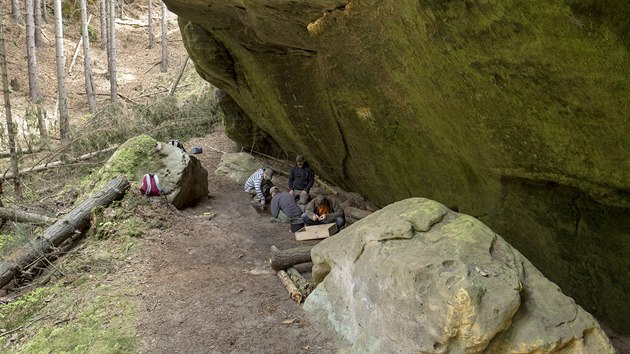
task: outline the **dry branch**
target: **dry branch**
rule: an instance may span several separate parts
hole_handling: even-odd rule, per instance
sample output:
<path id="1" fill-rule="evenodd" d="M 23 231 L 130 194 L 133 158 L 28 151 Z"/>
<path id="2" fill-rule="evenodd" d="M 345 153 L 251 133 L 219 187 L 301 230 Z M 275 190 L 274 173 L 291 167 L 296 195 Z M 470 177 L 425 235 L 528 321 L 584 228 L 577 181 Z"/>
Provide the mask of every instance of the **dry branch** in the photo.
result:
<path id="1" fill-rule="evenodd" d="M 50 224 L 54 223 L 57 219 L 42 215 L 19 210 L 12 209 L 8 208 L 0 207 L 0 219 L 6 220 L 10 220 L 20 222 L 24 222 L 43 225 Z"/>
<path id="2" fill-rule="evenodd" d="M 78 56 L 79 50 L 83 42 L 83 37 L 81 36 L 78 42 L 74 52 L 73 57 L 68 70 L 68 75 L 71 75 L 73 67 L 75 63 Z M 88 18 L 87 22 L 88 26 L 92 18 L 92 14 L 90 14 Z"/>
<path id="3" fill-rule="evenodd" d="M 76 158 L 72 158 L 65 162 L 63 161 L 58 161 L 50 162 L 40 165 L 25 169 L 19 172 L 19 176 L 20 175 L 28 173 L 41 171 L 58 167 L 68 164 L 89 159 L 95 156 L 117 149 L 119 145 L 117 145 L 101 150 L 82 155 Z M 7 173 L 0 178 L 0 180 L 7 180 L 11 179 L 15 177 L 13 173 Z"/>
<path id="4" fill-rule="evenodd" d="M 271 265 L 272 269 L 277 270 L 283 270 L 288 268 L 294 265 L 298 264 L 311 262 L 311 252 L 312 246 L 306 246 L 302 247 L 298 247 L 284 250 L 280 251 L 280 250 L 272 252 Z"/>
<path id="5" fill-rule="evenodd" d="M 18 155 L 27 155 L 37 153 L 43 151 L 43 149 L 41 148 L 37 148 L 33 149 L 29 148 L 28 149 L 23 151 L 17 152 Z M 1 152 L 0 153 L 0 158 L 7 158 L 11 156 L 10 153 L 10 152 L 3 151 Z"/>
<path id="6" fill-rule="evenodd" d="M 90 218 L 92 212 L 96 207 L 103 206 L 107 206 L 113 201 L 122 197 L 129 186 L 129 183 L 125 177 L 118 177 L 108 182 L 99 192 L 94 194 L 81 204 L 70 212 L 63 218 L 59 220 L 45 230 L 41 236 L 37 237 L 33 243 L 23 250 L 25 252 L 15 261 L 4 262 L 0 263 L 0 288 L 4 287 L 12 280 L 19 276 L 31 265 L 38 262 L 42 258 L 50 255 L 58 247 L 71 237 L 89 226 Z"/>
<path id="7" fill-rule="evenodd" d="M 289 276 L 284 270 L 277 271 L 277 275 L 287 290 L 291 298 L 299 304 L 303 299 L 303 295 L 293 282 Z"/>
<path id="8" fill-rule="evenodd" d="M 189 58 L 187 55 L 182 66 L 175 81 L 172 86 L 172 87 L 169 91 L 167 96 L 172 96 L 175 92 L 180 81 L 182 77 L 188 62 Z"/>

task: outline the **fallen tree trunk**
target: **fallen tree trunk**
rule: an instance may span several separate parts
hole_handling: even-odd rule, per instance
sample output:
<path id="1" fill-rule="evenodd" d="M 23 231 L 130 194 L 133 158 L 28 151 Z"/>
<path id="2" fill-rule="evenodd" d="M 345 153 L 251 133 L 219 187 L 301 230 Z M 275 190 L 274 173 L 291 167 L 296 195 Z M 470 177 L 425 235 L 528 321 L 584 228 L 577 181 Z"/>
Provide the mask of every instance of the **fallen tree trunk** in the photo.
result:
<path id="1" fill-rule="evenodd" d="M 100 154 L 109 152 L 118 148 L 119 144 L 99 151 L 84 154 L 76 158 L 69 158 L 66 162 L 62 161 L 49 162 L 45 164 L 39 165 L 19 171 L 18 175 L 22 175 L 28 173 L 41 171 L 50 169 L 66 165 L 72 163 L 89 159 Z M 0 179 L 7 180 L 12 179 L 15 177 L 13 173 L 6 172 Z"/>
<path id="2" fill-rule="evenodd" d="M 302 294 L 305 299 L 310 293 L 313 289 L 312 284 L 307 280 L 295 269 L 295 268 L 291 267 L 287 269 L 287 273 L 293 282 Z"/>
<path id="3" fill-rule="evenodd" d="M 56 222 L 45 230 L 41 236 L 37 237 L 33 243 L 24 249 L 24 254 L 19 257 L 19 259 L 13 262 L 6 262 L 0 263 L 0 288 L 4 287 L 12 280 L 19 276 L 34 263 L 36 263 L 40 258 L 48 256 L 65 241 L 76 233 L 81 231 L 88 227 L 91 215 L 93 209 L 100 206 L 106 207 L 113 201 L 122 197 L 129 186 L 127 179 L 119 176 L 107 183 L 99 192 L 94 194 L 77 207 L 71 211 L 64 217 Z"/>
<path id="4" fill-rule="evenodd" d="M 284 250 L 280 250 L 272 252 L 271 265 L 272 269 L 277 270 L 283 270 L 288 268 L 294 265 L 298 264 L 311 262 L 311 256 L 310 252 L 313 246 L 305 246 L 303 247 L 298 247 Z"/>
<path id="5" fill-rule="evenodd" d="M 39 225 L 43 225 L 50 224 L 54 223 L 57 219 L 42 215 L 19 210 L 12 209 L 8 208 L 0 207 L 0 219 L 13 221 L 30 223 Z"/>

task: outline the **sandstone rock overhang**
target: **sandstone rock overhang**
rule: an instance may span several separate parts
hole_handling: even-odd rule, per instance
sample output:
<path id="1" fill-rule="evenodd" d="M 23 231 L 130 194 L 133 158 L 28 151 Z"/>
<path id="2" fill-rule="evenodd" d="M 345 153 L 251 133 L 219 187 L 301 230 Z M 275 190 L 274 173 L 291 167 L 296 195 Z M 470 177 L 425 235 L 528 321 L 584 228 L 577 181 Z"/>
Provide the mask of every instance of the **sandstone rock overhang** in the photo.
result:
<path id="1" fill-rule="evenodd" d="M 382 205 L 413 196 L 427 197 L 480 219 L 507 239 L 567 293 L 599 318 L 630 334 L 630 307 L 626 305 L 630 279 L 630 163 L 630 78 L 627 72 L 630 62 L 630 3 L 568 0 L 558 3 L 536 0 L 523 2 L 399 0 L 371 1 L 335 0 L 259 1 L 165 0 L 170 10 L 178 14 L 185 44 L 199 74 L 222 90 L 227 132 L 239 143 L 280 155 L 281 151 L 304 154 L 319 175 L 345 188 L 362 194 Z"/>

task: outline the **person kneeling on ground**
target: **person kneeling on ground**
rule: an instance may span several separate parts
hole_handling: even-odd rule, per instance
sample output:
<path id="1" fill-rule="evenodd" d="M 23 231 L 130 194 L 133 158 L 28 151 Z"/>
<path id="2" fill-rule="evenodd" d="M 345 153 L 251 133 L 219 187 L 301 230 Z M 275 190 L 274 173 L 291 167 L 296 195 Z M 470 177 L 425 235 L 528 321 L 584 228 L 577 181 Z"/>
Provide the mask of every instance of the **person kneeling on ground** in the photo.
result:
<path id="1" fill-rule="evenodd" d="M 244 191 L 249 193 L 250 195 L 254 196 L 255 202 L 263 206 L 271 200 L 271 195 L 269 191 L 273 185 L 271 181 L 273 174 L 273 170 L 270 168 L 260 168 L 249 177 L 246 182 L 244 186 Z"/>
<path id="2" fill-rule="evenodd" d="M 316 192 L 316 197 L 307 204 L 305 208 L 305 213 L 302 214 L 302 219 L 306 225 L 314 225 L 336 223 L 338 231 L 345 225 L 344 212 L 339 203 L 336 199 L 326 196 L 320 188 Z"/>
<path id="3" fill-rule="evenodd" d="M 272 197 L 271 204 L 271 213 L 273 217 L 270 221 L 275 222 L 297 224 L 301 224 L 302 222 L 301 218 L 302 212 L 295 200 L 288 192 L 282 192 L 279 188 L 274 186 L 269 189 Z"/>
<path id="4" fill-rule="evenodd" d="M 305 205 L 309 200 L 309 193 L 314 183 L 315 176 L 307 161 L 305 161 L 304 156 L 298 155 L 296 158 L 296 166 L 290 170 L 289 175 L 288 186 L 290 195 L 294 196 L 300 205 Z"/>

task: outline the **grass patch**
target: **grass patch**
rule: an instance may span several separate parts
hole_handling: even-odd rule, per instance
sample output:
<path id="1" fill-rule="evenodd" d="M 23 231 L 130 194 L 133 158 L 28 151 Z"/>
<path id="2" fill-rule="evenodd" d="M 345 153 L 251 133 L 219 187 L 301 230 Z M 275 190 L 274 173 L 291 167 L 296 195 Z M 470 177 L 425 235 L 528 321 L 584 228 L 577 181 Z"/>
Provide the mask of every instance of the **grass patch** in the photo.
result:
<path id="1" fill-rule="evenodd" d="M 15 301 L 0 305 L 0 337 L 3 341 L 0 353 L 128 353 L 139 351 L 135 323 L 138 301 L 136 297 L 138 280 L 125 268 L 130 267 L 128 260 L 140 251 L 138 238 L 143 236 L 149 229 L 166 227 L 171 216 L 165 200 L 158 198 L 144 198 L 136 189 L 129 189 L 121 201 L 116 201 L 108 207 L 94 210 L 91 219 L 92 225 L 83 240 L 67 255 L 56 260 L 53 266 L 35 280 L 39 285 L 23 291 Z M 112 106 L 95 116 L 84 116 L 82 125 L 74 127 L 72 145 L 50 152 L 45 158 L 29 156 L 30 166 L 68 156 L 77 156 L 138 137 L 136 143 L 153 145 L 156 141 L 175 139 L 182 141 L 208 134 L 219 121 L 219 112 L 210 96 L 194 95 L 180 103 L 171 100 L 151 105 L 126 109 L 121 106 Z M 118 153 L 127 155 L 122 164 L 107 166 L 105 162 L 109 155 L 40 173 L 25 176 L 22 182 L 26 199 L 18 204 L 24 206 L 32 205 L 30 210 L 53 216 L 60 211 L 67 212 L 72 209 L 78 197 L 98 188 L 98 181 L 107 181 L 115 175 L 124 174 L 132 181 L 139 179 L 132 173 L 140 166 L 153 163 L 148 156 L 136 152 L 152 150 L 143 147 L 138 149 L 119 149 Z M 42 232 L 38 229 L 29 225 L 8 223 L 0 232 L 0 259 Z M 8 204 L 17 204 L 8 187 L 2 199 Z M 147 133 L 145 140 L 138 136 Z"/>
<path id="2" fill-rule="evenodd" d="M 122 276 L 115 273 L 126 272 L 127 259 L 136 251 L 134 237 L 142 234 L 141 220 L 129 216 L 134 210 L 125 211 L 125 207 L 141 206 L 145 204 L 134 202 L 134 198 L 142 199 L 128 192 L 127 202 L 123 199 L 116 205 L 100 210 L 95 225 L 78 247 L 57 261 L 49 273 L 41 278 L 50 279 L 48 283 L 21 295 L 17 300 L 0 306 L 0 333 L 14 331 L 6 336 L 7 343 L 0 353 L 128 353 L 137 351 L 135 326 L 136 306 L 135 298 L 137 281 L 129 273 Z M 114 228 L 107 225 L 128 225 Z"/>

